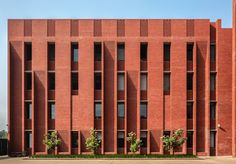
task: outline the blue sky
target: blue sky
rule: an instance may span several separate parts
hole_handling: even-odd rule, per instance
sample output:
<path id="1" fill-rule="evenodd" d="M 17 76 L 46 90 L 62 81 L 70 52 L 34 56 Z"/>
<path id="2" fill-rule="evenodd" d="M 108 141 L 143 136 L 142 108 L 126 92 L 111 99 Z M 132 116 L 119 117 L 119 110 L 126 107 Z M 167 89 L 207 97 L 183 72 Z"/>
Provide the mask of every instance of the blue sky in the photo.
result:
<path id="1" fill-rule="evenodd" d="M 232 21 L 232 5 L 231 7 L 232 0 L 1 0 L 0 7 L 0 72 L 1 76 L 0 85 L 0 129 L 6 129 L 7 119 L 7 20 L 14 18 L 208 18 L 214 21 L 217 19 L 222 19 L 222 23 L 223 27 L 231 27 Z"/>

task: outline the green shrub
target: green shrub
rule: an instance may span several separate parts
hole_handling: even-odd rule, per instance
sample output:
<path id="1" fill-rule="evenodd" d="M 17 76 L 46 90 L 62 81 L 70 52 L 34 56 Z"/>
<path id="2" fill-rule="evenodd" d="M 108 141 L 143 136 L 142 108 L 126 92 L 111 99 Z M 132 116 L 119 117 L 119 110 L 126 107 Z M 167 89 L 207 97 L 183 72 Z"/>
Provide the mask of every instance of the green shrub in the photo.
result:
<path id="1" fill-rule="evenodd" d="M 98 137 L 98 136 L 97 132 L 93 129 L 90 129 L 90 137 L 86 139 L 85 145 L 86 143 L 86 148 L 92 152 L 92 154 L 96 154 L 97 153 L 97 149 L 99 148 L 101 141 Z"/>
<path id="2" fill-rule="evenodd" d="M 130 144 L 130 150 L 132 153 L 136 153 L 140 148 L 142 141 L 138 139 L 137 138 L 136 134 L 133 132 L 131 132 L 129 133 L 128 134 L 127 140 Z"/>
<path id="3" fill-rule="evenodd" d="M 61 141 L 58 137 L 57 131 L 53 131 L 49 133 L 44 136 L 43 144 L 44 144 L 46 145 L 48 150 L 55 150 L 55 148 L 61 144 Z"/>

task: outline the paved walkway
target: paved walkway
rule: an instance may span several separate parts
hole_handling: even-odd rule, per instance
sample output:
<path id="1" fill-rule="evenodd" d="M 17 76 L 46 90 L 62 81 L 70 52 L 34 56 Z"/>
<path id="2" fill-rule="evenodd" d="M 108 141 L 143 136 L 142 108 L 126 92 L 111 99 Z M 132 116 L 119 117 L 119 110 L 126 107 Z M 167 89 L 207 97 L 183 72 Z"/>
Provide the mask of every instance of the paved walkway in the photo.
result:
<path id="1" fill-rule="evenodd" d="M 0 157 L 0 164 L 158 164 L 156 163 L 161 164 L 236 164 L 236 158 L 228 157 L 207 157 L 201 158 L 198 160 L 179 160 L 181 159 L 175 160 L 123 160 L 125 159 L 119 160 L 28 160 L 21 158 L 9 158 L 5 156 L 6 157 Z"/>

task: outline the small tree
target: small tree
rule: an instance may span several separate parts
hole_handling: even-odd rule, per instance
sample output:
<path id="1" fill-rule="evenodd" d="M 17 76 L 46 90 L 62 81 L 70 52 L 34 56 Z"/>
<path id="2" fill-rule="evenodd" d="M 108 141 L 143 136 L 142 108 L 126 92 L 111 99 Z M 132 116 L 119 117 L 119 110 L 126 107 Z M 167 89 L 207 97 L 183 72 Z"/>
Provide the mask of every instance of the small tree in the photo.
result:
<path id="1" fill-rule="evenodd" d="M 132 132 L 128 133 L 127 141 L 130 143 L 130 150 L 132 153 L 136 153 L 140 148 L 142 142 L 139 138 L 138 140 L 137 137 L 135 133 L 133 132 Z"/>
<path id="2" fill-rule="evenodd" d="M 43 144 L 44 144 L 46 145 L 48 150 L 50 151 L 55 150 L 55 148 L 61 144 L 61 141 L 59 137 L 58 139 L 58 135 L 57 131 L 52 131 L 52 132 L 45 135 L 44 137 Z"/>
<path id="3" fill-rule="evenodd" d="M 96 154 L 97 153 L 97 149 L 99 148 L 101 142 L 101 138 L 100 140 L 97 133 L 94 129 L 90 129 L 90 137 L 86 139 L 85 145 L 86 143 L 86 148 L 91 151 L 92 151 L 93 154 Z"/>
<path id="4" fill-rule="evenodd" d="M 163 142 L 163 145 L 164 149 L 169 151 L 172 150 L 174 156 L 175 151 L 178 147 L 182 146 L 187 139 L 188 138 L 184 138 L 183 136 L 184 132 L 182 129 L 179 129 L 175 131 L 174 132 L 172 136 L 165 136 L 165 135 L 162 137 L 161 138 Z"/>

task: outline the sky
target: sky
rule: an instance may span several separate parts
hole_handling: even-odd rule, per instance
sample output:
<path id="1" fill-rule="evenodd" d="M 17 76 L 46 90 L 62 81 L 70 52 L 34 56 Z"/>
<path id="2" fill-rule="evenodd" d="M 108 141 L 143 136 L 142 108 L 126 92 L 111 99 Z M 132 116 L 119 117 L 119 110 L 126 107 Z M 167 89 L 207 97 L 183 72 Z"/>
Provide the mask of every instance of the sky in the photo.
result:
<path id="1" fill-rule="evenodd" d="M 206 18 L 214 21 L 217 19 L 222 19 L 222 27 L 232 27 L 232 0 L 0 0 L 0 76 L 0 130 L 7 129 L 7 57 L 7 20 L 19 18 L 23 19 L 36 18 Z"/>

